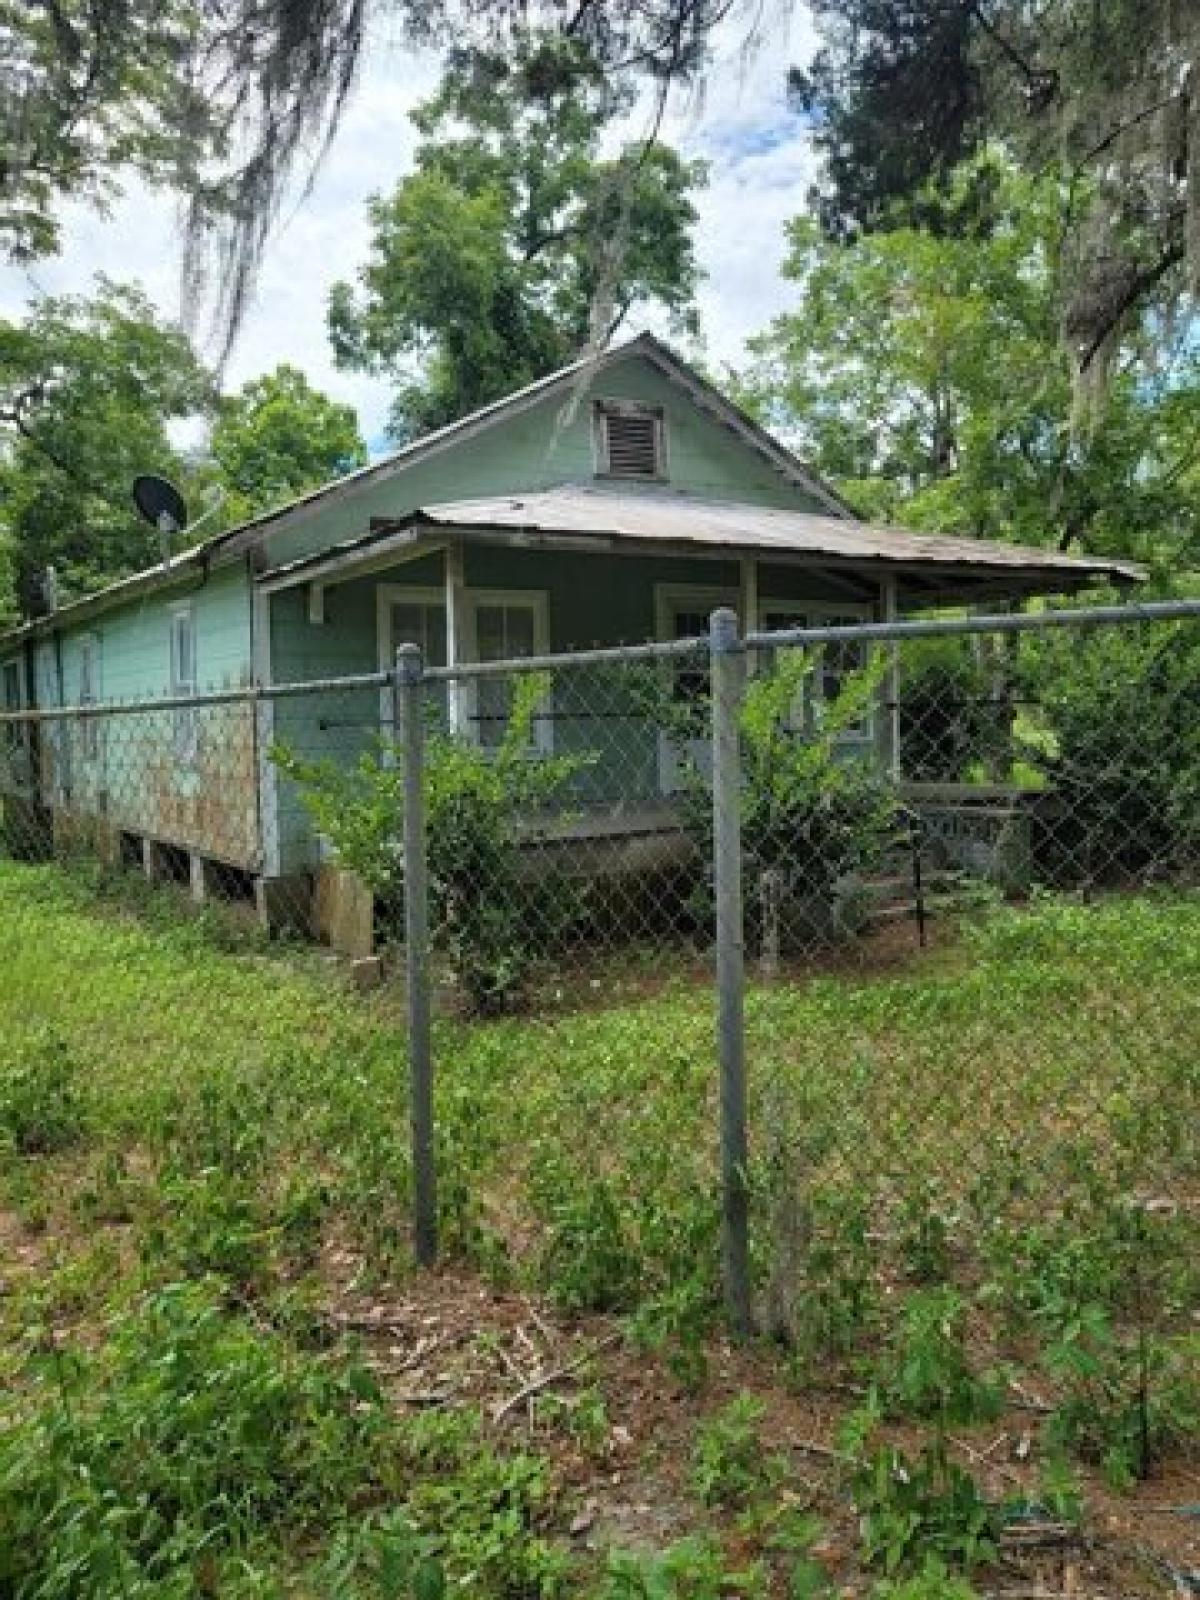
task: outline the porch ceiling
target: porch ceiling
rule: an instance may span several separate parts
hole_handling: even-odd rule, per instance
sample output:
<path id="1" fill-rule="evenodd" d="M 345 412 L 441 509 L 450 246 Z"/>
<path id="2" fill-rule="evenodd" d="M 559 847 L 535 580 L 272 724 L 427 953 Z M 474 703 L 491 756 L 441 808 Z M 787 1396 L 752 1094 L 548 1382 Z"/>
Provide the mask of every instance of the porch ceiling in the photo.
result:
<path id="1" fill-rule="evenodd" d="M 773 561 L 864 571 L 895 577 L 908 605 L 980 595 L 1062 593 L 1103 583 L 1129 584 L 1143 581 L 1145 575 L 1134 563 L 1063 555 L 1047 550 L 854 522 L 818 513 L 786 510 L 746 503 L 707 501 L 668 491 L 622 491 L 573 484 L 537 492 L 432 504 L 314 557 L 263 573 L 260 581 L 279 588 L 324 577 L 339 569 L 352 569 L 377 558 L 383 549 L 412 546 L 420 530 L 494 539 L 507 545 L 594 550 L 598 553 L 692 553 L 716 558 L 752 554 Z"/>

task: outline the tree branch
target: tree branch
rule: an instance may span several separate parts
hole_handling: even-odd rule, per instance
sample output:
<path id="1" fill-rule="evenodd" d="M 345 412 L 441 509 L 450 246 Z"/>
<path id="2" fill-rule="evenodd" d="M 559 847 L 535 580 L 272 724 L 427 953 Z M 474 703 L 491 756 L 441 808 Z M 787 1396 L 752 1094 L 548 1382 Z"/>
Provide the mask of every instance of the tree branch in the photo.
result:
<path id="1" fill-rule="evenodd" d="M 1120 324 L 1128 312 L 1174 267 L 1184 259 L 1185 251 L 1184 243 L 1182 239 L 1171 242 L 1158 260 L 1134 276 L 1104 321 L 1102 326 L 1092 337 L 1080 354 L 1078 368 L 1080 374 L 1086 372 L 1110 335 Z"/>

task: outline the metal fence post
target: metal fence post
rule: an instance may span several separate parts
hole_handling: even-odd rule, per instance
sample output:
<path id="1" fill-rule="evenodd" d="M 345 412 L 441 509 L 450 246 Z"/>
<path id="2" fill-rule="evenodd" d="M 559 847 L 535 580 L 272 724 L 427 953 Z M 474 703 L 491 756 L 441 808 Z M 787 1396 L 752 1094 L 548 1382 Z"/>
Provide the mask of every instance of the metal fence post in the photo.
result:
<path id="1" fill-rule="evenodd" d="M 424 774 L 423 662 L 420 648 L 409 643 L 398 648 L 394 683 L 396 739 L 402 753 L 404 808 L 403 849 L 407 996 L 406 1003 L 409 1040 L 410 1106 L 412 1137 L 414 1246 L 418 1264 L 430 1266 L 437 1256 L 437 1218 L 430 1001 L 428 877 Z"/>
<path id="2" fill-rule="evenodd" d="M 712 775 L 718 1000 L 718 1043 L 720 1067 L 723 1277 L 727 1316 L 734 1335 L 744 1337 L 750 1332 L 749 1211 L 744 1022 L 744 944 L 740 809 L 741 801 L 740 716 L 744 677 L 744 655 L 740 644 L 737 615 L 724 607 L 710 616 L 710 658 L 712 701 Z"/>

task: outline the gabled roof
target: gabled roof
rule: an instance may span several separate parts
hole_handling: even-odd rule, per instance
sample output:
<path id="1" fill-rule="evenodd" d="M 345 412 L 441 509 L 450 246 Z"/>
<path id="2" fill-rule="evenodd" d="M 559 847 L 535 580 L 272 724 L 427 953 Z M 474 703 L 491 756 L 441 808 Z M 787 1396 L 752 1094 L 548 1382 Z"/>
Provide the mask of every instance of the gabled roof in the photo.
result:
<path id="1" fill-rule="evenodd" d="M 850 518 L 855 514 L 829 485 L 657 337 L 647 331 L 605 351 L 588 354 L 546 376 L 439 429 L 431 431 L 385 457 L 214 536 L 174 558 L 169 568 L 156 565 L 60 608 L 54 613 L 1 636 L 13 640 L 60 625 L 62 621 L 104 610 L 138 594 L 179 582 L 190 570 L 205 570 L 218 561 L 230 559 L 268 539 L 276 532 L 354 494 L 363 486 L 377 484 L 518 414 L 557 393 L 568 395 L 575 385 L 632 357 L 643 357 L 785 478 L 824 504 L 832 516 Z"/>
<path id="2" fill-rule="evenodd" d="M 914 603 L 966 596 L 967 590 L 1023 594 L 1068 591 L 1101 583 L 1137 583 L 1145 576 L 1132 562 L 1063 555 L 1051 550 L 967 538 L 915 533 L 901 528 L 855 522 L 811 512 L 699 498 L 681 491 L 647 490 L 632 492 L 580 483 L 523 494 L 509 494 L 427 505 L 360 537 L 262 573 L 261 581 L 277 588 L 352 569 L 356 563 L 414 543 L 423 530 L 499 535 L 506 543 L 568 541 L 573 549 L 648 548 L 718 552 L 754 552 L 765 560 L 804 560 L 857 572 L 904 572 L 907 594 Z"/>

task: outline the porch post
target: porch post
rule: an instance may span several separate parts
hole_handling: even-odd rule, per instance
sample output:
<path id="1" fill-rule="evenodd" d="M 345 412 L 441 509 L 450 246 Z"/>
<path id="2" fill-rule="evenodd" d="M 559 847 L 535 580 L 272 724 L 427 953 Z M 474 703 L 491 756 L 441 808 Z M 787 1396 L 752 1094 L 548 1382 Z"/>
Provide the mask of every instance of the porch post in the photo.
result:
<path id="1" fill-rule="evenodd" d="M 447 665 L 452 667 L 464 661 L 466 653 L 466 615 L 464 559 L 463 545 L 459 539 L 451 537 L 445 546 L 444 573 Z M 450 733 L 458 735 L 466 733 L 465 685 L 459 680 L 451 679 L 447 685 L 447 702 Z"/>
<path id="2" fill-rule="evenodd" d="M 742 627 L 747 631 L 755 631 L 759 626 L 759 574 L 757 556 L 743 555 L 740 561 L 740 618 Z M 757 671 L 757 654 L 751 651 L 747 657 L 746 665 L 747 671 L 753 673 Z"/>
<path id="3" fill-rule="evenodd" d="M 900 645 L 894 640 L 887 644 L 888 669 L 885 681 L 885 691 L 887 703 L 887 725 L 886 755 L 890 777 L 898 782 L 902 774 L 900 704 Z M 898 620 L 898 585 L 895 577 L 888 577 L 882 583 L 882 620 L 886 623 L 893 623 Z"/>

